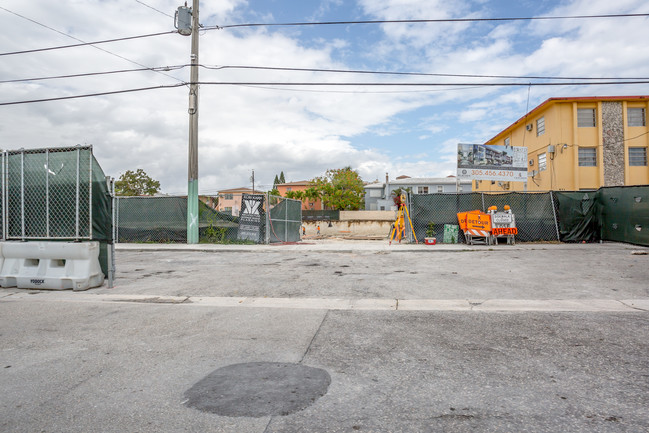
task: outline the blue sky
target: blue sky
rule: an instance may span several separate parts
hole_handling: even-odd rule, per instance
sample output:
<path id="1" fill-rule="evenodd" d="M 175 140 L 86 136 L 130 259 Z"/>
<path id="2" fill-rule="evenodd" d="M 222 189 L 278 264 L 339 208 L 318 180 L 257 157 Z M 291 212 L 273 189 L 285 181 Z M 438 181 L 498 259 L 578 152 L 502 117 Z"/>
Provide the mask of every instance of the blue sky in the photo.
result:
<path id="1" fill-rule="evenodd" d="M 288 182 L 322 176 L 327 169 L 351 165 L 367 181 L 402 175 L 433 177 L 454 174 L 456 146 L 458 142 L 482 143 L 549 97 L 649 94 L 648 85 L 483 87 L 479 85 L 500 80 L 483 78 L 390 76 L 230 69 L 200 69 L 200 81 L 275 82 L 350 82 L 449 83 L 443 87 L 371 87 L 349 86 L 306 87 L 202 85 L 200 91 L 199 132 L 199 192 L 208 194 L 224 189 L 250 185 L 250 173 L 255 170 L 256 187 L 270 188 L 275 175 L 283 171 Z M 233 65 L 454 74 L 591 77 L 649 77 L 646 43 L 649 38 L 649 19 L 643 17 L 560 21 L 341 25 L 331 26 L 232 28 L 203 31 L 200 37 L 200 63 L 207 66 Z M 105 173 L 117 178 L 123 171 L 141 168 L 161 182 L 163 192 L 185 194 L 187 178 L 187 88 L 181 88 L 0 107 L 0 140 L 6 149 L 92 144 Z M 649 13 L 646 0 L 509 1 L 367 0 L 348 1 L 222 0 L 200 3 L 201 23 L 206 26 L 248 23 L 508 17 Z M 4 0 L 1 7 L 86 42 L 172 30 L 172 14 L 182 2 L 163 0 L 90 0 L 84 1 Z M 101 45 L 111 53 L 88 47 L 2 57 L 0 73 L 1 80 L 136 68 L 135 62 L 151 67 L 187 64 L 191 39 L 176 34 Z M 178 83 L 189 79 L 188 67 L 163 74 L 144 72 L 67 79 L 0 84 L 0 103 Z M 0 8 L 0 53 L 74 43 L 70 38 Z M 469 88 L 452 85 L 459 82 L 476 83 Z"/>

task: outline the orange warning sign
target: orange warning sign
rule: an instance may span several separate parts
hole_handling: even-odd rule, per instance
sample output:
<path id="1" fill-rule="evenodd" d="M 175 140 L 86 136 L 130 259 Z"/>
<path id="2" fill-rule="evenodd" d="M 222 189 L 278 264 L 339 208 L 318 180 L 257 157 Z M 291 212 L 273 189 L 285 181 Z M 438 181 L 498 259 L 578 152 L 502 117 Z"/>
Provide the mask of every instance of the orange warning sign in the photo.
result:
<path id="1" fill-rule="evenodd" d="M 504 227 L 498 228 L 494 227 L 493 229 L 492 227 L 492 234 L 495 236 L 511 235 L 515 235 L 519 233 L 516 227 Z"/>
<path id="2" fill-rule="evenodd" d="M 491 218 L 489 214 L 482 212 L 478 210 L 473 210 L 475 211 L 463 212 L 457 214 L 460 227 L 463 231 L 470 230 L 474 230 L 491 231 Z"/>
<path id="3" fill-rule="evenodd" d="M 473 211 L 463 212 L 457 213 L 458 220 L 461 231 L 465 231 L 469 228 L 475 228 L 482 229 L 482 227 L 468 227 L 467 222 L 469 219 L 473 221 L 476 220 L 476 215 L 483 215 L 479 218 L 489 217 L 489 215 L 484 213 L 479 210 L 471 210 Z"/>

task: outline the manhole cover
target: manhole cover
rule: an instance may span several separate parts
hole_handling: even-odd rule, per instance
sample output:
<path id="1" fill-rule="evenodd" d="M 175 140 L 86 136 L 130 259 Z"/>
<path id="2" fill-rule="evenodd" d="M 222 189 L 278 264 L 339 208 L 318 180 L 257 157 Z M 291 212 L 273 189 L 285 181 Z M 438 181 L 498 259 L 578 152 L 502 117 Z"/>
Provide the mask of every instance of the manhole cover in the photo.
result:
<path id="1" fill-rule="evenodd" d="M 231 417 L 254 417 L 286 415 L 305 409 L 326 393 L 331 380 L 330 376 L 325 370 L 297 364 L 287 363 L 256 362 L 230 365 L 216 370 L 198 382 L 185 392 L 185 405 L 203 411 Z"/>

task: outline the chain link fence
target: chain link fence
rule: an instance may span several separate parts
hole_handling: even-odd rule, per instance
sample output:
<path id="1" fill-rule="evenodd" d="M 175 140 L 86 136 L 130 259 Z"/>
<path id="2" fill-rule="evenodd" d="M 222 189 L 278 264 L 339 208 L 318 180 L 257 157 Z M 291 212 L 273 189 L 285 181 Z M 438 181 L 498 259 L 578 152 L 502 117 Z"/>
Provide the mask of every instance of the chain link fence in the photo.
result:
<path id="1" fill-rule="evenodd" d="M 201 196 L 199 203 L 199 243 L 244 243 L 257 242 L 261 243 L 296 242 L 300 240 L 299 232 L 301 224 L 301 201 L 281 197 L 264 195 L 264 209 L 270 208 L 270 212 L 261 209 L 261 226 L 254 242 L 248 237 L 242 237 L 240 230 L 240 217 L 232 215 L 233 212 L 240 213 L 242 195 L 222 194 L 217 196 Z M 187 241 L 187 197 L 168 196 L 158 197 L 117 197 L 116 228 L 116 238 L 118 242 L 169 243 L 183 243 Z"/>
<path id="2" fill-rule="evenodd" d="M 288 242 L 296 242 L 300 241 L 300 228 L 302 224 L 302 201 L 267 194 L 268 220 L 267 243 Z"/>
<path id="3" fill-rule="evenodd" d="M 99 260 L 103 273 L 111 279 L 114 266 L 112 250 L 113 230 L 112 182 L 107 178 L 93 155 L 91 146 L 73 146 L 75 147 L 8 150 L 1 153 L 2 176 L 0 180 L 1 190 L 1 224 L 2 240 L 38 241 L 100 241 Z"/>
<path id="4" fill-rule="evenodd" d="M 158 197 L 116 197 L 116 238 L 118 242 L 167 243 L 175 242 L 182 243 L 187 242 L 187 197 L 168 196 Z M 212 208 L 201 200 L 199 204 L 199 242 L 216 243 L 232 243 L 237 242 L 238 218 L 226 212 L 220 212 Z"/>
<path id="5" fill-rule="evenodd" d="M 425 236 L 430 223 L 434 224 L 434 236 L 442 241 L 444 232 L 444 225 L 458 225 L 457 213 L 475 210 L 486 212 L 490 206 L 496 206 L 500 211 L 508 204 L 515 216 L 518 233 L 516 239 L 523 242 L 538 241 L 558 241 L 559 237 L 557 213 L 552 193 L 519 193 L 514 192 L 499 194 L 471 193 L 449 194 L 415 194 L 409 196 L 410 211 L 414 232 L 418 240 L 422 240 Z M 465 242 L 465 238 L 461 230 L 457 242 Z M 407 227 L 407 236 L 412 237 L 411 230 Z"/>

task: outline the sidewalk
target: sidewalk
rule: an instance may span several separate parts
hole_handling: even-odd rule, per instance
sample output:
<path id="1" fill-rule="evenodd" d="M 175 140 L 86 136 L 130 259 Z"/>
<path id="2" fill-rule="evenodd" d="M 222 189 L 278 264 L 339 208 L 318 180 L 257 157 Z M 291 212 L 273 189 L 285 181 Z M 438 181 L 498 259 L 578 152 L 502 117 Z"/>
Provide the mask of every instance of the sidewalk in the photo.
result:
<path id="1" fill-rule="evenodd" d="M 201 244 L 165 243 L 116 243 L 116 250 L 131 251 L 201 251 L 208 252 L 213 251 L 252 252 L 275 251 L 310 251 L 347 252 L 351 251 L 418 252 L 488 251 L 567 250 L 581 251 L 586 250 L 607 250 L 626 249 L 642 251 L 649 251 L 648 247 L 612 242 L 585 244 L 549 242 L 519 243 L 512 245 L 508 245 L 504 242 L 497 245 L 482 245 L 448 244 L 439 243 L 435 245 L 427 245 L 423 243 L 393 242 L 391 243 L 387 240 L 354 240 L 339 238 L 307 238 L 298 243 L 250 244 Z"/>

